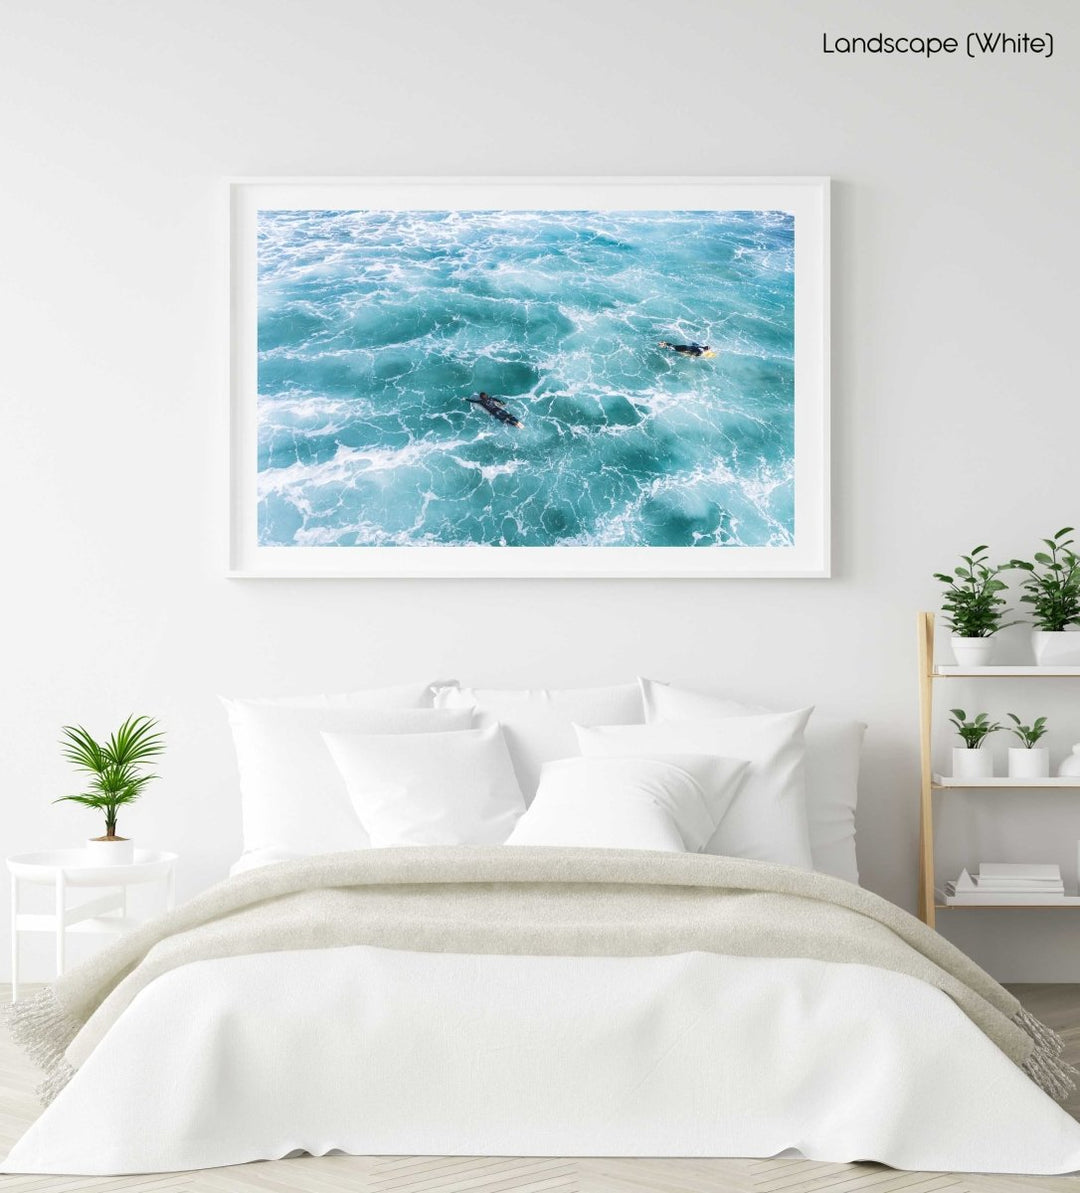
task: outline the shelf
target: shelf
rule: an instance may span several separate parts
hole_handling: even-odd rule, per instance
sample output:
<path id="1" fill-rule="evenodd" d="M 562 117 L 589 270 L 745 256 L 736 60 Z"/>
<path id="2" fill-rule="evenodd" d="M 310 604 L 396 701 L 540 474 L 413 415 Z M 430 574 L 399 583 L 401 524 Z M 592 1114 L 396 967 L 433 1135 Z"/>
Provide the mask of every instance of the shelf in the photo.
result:
<path id="1" fill-rule="evenodd" d="M 934 773 L 934 700 L 948 695 L 934 684 L 935 680 L 954 678 L 979 679 L 1080 679 L 1080 666 L 998 665 L 975 667 L 935 662 L 935 614 L 926 612 L 918 613 L 917 629 L 920 760 L 921 765 L 918 903 L 920 917 L 930 927 L 935 928 L 937 911 L 964 909 L 1001 910 L 1006 908 L 1080 910 L 1080 893 L 1058 898 L 1035 894 L 1035 902 L 1008 901 L 1001 892 L 986 896 L 986 901 L 948 902 L 943 889 L 935 889 L 935 811 L 943 808 L 943 799 L 935 799 L 935 793 L 945 790 L 984 792 L 1002 790 L 1015 792 L 1008 805 L 1012 809 L 1027 793 L 1033 791 L 1080 791 L 1080 776 L 1058 776 L 1035 779 L 1004 776 L 979 779 L 962 779 Z M 1000 799 L 985 801 L 986 808 L 994 813 L 1005 810 Z M 974 811 L 974 801 L 968 801 L 968 811 Z M 1025 801 L 1028 807 L 1037 802 L 1029 798 Z M 937 644 L 944 654 L 944 640 Z"/>
<path id="2" fill-rule="evenodd" d="M 1020 779 L 1008 777 L 995 777 L 978 780 L 957 779 L 952 777 L 935 774 L 933 778 L 933 788 L 941 789 L 1080 789 L 1080 778 L 1064 777 L 1053 777 L 1034 779 Z"/>
<path id="3" fill-rule="evenodd" d="M 1080 909 L 1080 897 L 1069 896 L 1062 900 L 1043 903 L 996 903 L 990 902 L 953 904 L 937 902 L 934 905 L 936 910 L 991 910 L 1011 909 L 1032 910 L 1061 909 Z"/>
<path id="4" fill-rule="evenodd" d="M 76 934 L 95 934 L 109 932 L 124 932 L 140 925 L 141 921 L 131 917 L 110 916 L 104 916 L 87 918 L 66 926 L 66 932 Z M 57 928 L 56 916 L 52 914 L 19 913 L 15 921 L 15 931 L 20 932 L 44 932 L 55 933 Z"/>
<path id="5" fill-rule="evenodd" d="M 1018 666 L 1004 666 L 962 667 L 955 665 L 934 665 L 932 672 L 934 678 L 960 677 L 965 678 L 1052 678 L 1080 678 L 1080 666 L 1059 667 L 1026 665 Z"/>
<path id="6" fill-rule="evenodd" d="M 995 901 L 991 899 L 969 902 L 949 903 L 942 888 L 936 888 L 935 893 L 935 908 L 947 910 L 958 909 L 985 909 L 1026 908 L 1045 909 L 1049 908 L 1066 909 L 1080 909 L 1080 895 L 1068 895 L 1054 898 L 1041 902 L 1028 902 L 1007 900 Z"/>

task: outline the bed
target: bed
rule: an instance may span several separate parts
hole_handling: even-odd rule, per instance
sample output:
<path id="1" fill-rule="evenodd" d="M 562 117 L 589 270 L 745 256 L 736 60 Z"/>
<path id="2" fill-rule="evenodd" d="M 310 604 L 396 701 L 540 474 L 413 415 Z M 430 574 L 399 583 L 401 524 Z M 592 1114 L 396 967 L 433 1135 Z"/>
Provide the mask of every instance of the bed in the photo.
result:
<path id="1" fill-rule="evenodd" d="M 911 916 L 852 882 L 853 857 L 852 729 L 823 721 L 815 734 L 809 709 L 778 714 L 648 683 L 586 693 L 487 693 L 455 687 L 410 692 L 392 709 L 385 694 L 356 703 L 250 704 L 229 709 L 237 739 L 248 848 L 235 876 L 113 944 L 15 1011 L 14 1032 L 45 1070 L 45 1110 L 0 1167 L 3 1172 L 105 1175 L 204 1168 L 296 1154 L 771 1156 L 787 1152 L 826 1161 L 874 1160 L 900 1168 L 1047 1174 L 1080 1170 L 1080 1126 L 1055 1103 L 1072 1087 L 1059 1040 L 969 959 Z M 338 850 L 328 851 L 311 814 L 321 797 Z M 296 818 L 296 782 L 305 784 L 303 838 Z M 283 725 L 302 726 L 306 748 Z"/>

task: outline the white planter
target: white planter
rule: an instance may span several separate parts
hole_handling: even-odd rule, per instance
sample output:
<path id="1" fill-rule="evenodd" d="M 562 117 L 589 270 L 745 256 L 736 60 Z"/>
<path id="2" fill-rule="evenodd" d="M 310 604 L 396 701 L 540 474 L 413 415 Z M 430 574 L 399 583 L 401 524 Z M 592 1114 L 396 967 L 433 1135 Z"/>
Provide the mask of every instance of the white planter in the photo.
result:
<path id="1" fill-rule="evenodd" d="M 1072 631 L 1048 631 L 1036 629 L 1031 632 L 1036 664 L 1042 666 L 1080 666 L 1080 632 Z"/>
<path id="2" fill-rule="evenodd" d="M 979 780 L 993 777 L 993 756 L 990 751 L 982 748 L 970 749 L 963 747 L 953 747 L 953 778 L 968 780 Z"/>
<path id="3" fill-rule="evenodd" d="M 1060 764 L 1057 772 L 1060 777 L 1075 778 L 1080 778 L 1080 743 L 1073 746 L 1072 751 Z"/>
<path id="4" fill-rule="evenodd" d="M 989 664 L 993 651 L 993 639 L 985 637 L 968 638 L 953 635 L 949 640 L 958 665 L 965 668 L 985 666 Z"/>
<path id="5" fill-rule="evenodd" d="M 129 839 L 118 838 L 113 840 L 97 839 L 90 839 L 86 842 L 85 853 L 88 865 L 97 866 L 110 866 L 131 865 L 134 860 L 134 841 Z"/>
<path id="6" fill-rule="evenodd" d="M 1027 748 L 1008 748 L 1008 777 L 1022 779 L 1036 779 L 1049 777 L 1049 749 L 1039 747 Z"/>

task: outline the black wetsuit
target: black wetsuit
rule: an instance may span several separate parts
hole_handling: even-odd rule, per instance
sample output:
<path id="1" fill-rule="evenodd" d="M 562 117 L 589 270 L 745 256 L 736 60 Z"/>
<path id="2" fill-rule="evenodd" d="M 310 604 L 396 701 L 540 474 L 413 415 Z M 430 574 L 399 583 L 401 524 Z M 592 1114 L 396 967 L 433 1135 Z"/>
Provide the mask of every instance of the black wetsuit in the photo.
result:
<path id="1" fill-rule="evenodd" d="M 709 345 L 701 345 L 695 342 L 690 344 L 676 344 L 665 341 L 660 341 L 660 346 L 684 355 L 695 357 L 703 356 L 709 349 Z"/>
<path id="2" fill-rule="evenodd" d="M 478 396 L 465 399 L 469 402 L 478 405 L 493 417 L 502 422 L 518 427 L 522 425 L 510 412 L 505 409 L 505 404 L 499 399 L 493 397 L 487 393 L 481 392 Z"/>

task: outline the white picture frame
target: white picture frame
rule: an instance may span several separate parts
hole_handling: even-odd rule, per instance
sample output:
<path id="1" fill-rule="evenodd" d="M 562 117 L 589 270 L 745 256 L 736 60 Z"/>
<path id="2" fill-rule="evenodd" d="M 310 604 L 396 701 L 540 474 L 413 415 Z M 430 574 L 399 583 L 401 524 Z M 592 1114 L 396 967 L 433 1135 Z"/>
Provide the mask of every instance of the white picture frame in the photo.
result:
<path id="1" fill-rule="evenodd" d="M 830 575 L 829 286 L 830 236 L 828 179 L 816 177 L 766 178 L 513 178 L 243 178 L 228 181 L 229 241 L 229 576 L 241 578 L 511 577 L 736 578 L 779 577 L 824 578 Z M 511 546 L 497 545 L 325 546 L 268 544 L 259 542 L 258 381 L 258 212 L 506 212 L 785 212 L 794 219 L 794 529 L 790 546 Z"/>

